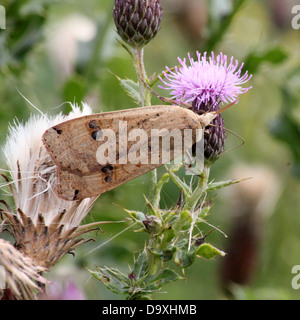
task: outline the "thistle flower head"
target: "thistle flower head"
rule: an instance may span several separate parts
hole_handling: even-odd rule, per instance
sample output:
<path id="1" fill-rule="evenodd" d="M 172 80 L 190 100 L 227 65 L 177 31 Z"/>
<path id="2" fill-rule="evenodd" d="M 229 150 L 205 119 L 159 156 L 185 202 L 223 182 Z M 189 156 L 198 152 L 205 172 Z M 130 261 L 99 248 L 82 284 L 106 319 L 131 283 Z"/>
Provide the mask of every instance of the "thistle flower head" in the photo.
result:
<path id="1" fill-rule="evenodd" d="M 247 71 L 242 75 L 243 64 L 239 65 L 238 61 L 231 57 L 230 59 L 222 53 L 215 57 L 213 51 L 208 58 L 206 52 L 202 55 L 197 51 L 197 60 L 194 60 L 188 53 L 189 65 L 186 60 L 178 58 L 180 65 L 173 70 L 167 67 L 167 71 L 163 72 L 165 79 L 160 78 L 164 85 L 159 87 L 170 91 L 171 98 L 180 103 L 184 102 L 191 104 L 194 111 L 200 114 L 210 111 L 216 111 L 220 109 L 220 104 L 236 101 L 239 95 L 248 91 L 251 87 L 243 88 L 242 85 L 251 79 L 252 75 L 248 75 Z M 224 150 L 225 136 L 224 122 L 220 113 L 212 122 L 212 126 L 206 128 L 204 139 L 204 155 L 206 160 L 211 162 L 215 161 Z"/>
<path id="2" fill-rule="evenodd" d="M 171 97 L 180 103 L 182 101 L 188 103 L 194 103 L 194 108 L 200 110 L 202 104 L 206 105 L 215 103 L 218 99 L 222 103 L 232 102 L 237 99 L 239 94 L 247 92 L 252 87 L 244 88 L 241 86 L 252 78 L 247 71 L 242 75 L 243 63 L 239 68 L 239 62 L 232 57 L 228 62 L 228 57 L 221 52 L 216 58 L 213 52 L 209 58 L 205 52 L 202 56 L 198 51 L 196 61 L 188 54 L 190 64 L 188 66 L 186 59 L 177 58 L 180 63 L 181 67 L 175 67 L 175 72 L 168 68 L 164 75 L 167 80 L 160 79 L 166 86 L 159 86 L 163 89 L 170 90 Z"/>
<path id="3" fill-rule="evenodd" d="M 0 280 L 5 280 L 5 288 L 0 287 L 0 299 L 10 299 L 10 295 L 15 299 L 23 299 L 30 300 L 35 298 L 35 293 L 41 291 L 41 289 L 37 283 L 44 284 L 49 282 L 41 276 L 41 272 L 46 271 L 46 269 L 37 265 L 28 257 L 19 252 L 10 242 L 0 239 L 0 265 L 3 269 L 0 275 L 5 278 Z"/>
<path id="4" fill-rule="evenodd" d="M 15 246 L 38 265 L 48 268 L 52 266 L 62 257 L 76 247 L 87 240 L 76 238 L 83 233 L 83 226 L 78 226 L 92 207 L 96 197 L 84 199 L 80 201 L 66 201 L 58 197 L 55 192 L 56 180 L 56 167 L 42 142 L 42 134 L 50 127 L 58 123 L 80 116 L 91 114 L 91 108 L 84 103 L 82 110 L 76 106 L 72 106 L 72 112 L 67 116 L 60 114 L 54 117 L 38 116 L 33 116 L 24 124 L 17 121 L 9 127 L 9 133 L 3 151 L 8 168 L 9 177 L 2 175 L 6 181 L 2 186 L 8 185 L 13 196 L 15 209 L 13 209 L 3 201 L 6 209 L 0 209 L 1 216 L 8 229 L 15 239 Z"/>
<path id="5" fill-rule="evenodd" d="M 115 0 L 115 5 L 113 11 L 113 15 L 118 34 L 128 44 L 134 48 L 146 46 L 145 45 L 154 38 L 159 30 L 162 16 L 161 0 Z"/>

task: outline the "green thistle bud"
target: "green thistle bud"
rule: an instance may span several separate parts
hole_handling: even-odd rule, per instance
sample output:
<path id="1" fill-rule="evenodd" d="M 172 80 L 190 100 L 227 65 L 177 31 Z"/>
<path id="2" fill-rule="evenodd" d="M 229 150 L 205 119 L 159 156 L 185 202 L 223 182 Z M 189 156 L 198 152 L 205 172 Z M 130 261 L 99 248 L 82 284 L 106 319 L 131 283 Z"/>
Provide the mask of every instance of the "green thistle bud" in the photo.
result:
<path id="1" fill-rule="evenodd" d="M 152 234 L 156 233 L 161 229 L 162 223 L 159 217 L 152 215 L 150 216 L 146 216 L 146 220 L 143 221 L 143 223 L 147 231 Z"/>
<path id="2" fill-rule="evenodd" d="M 122 39 L 133 48 L 143 47 L 150 41 L 153 39 L 159 30 L 162 17 L 162 13 L 161 0 L 115 0 L 115 6 L 113 10 L 113 15 L 118 34 L 119 34 Z"/>

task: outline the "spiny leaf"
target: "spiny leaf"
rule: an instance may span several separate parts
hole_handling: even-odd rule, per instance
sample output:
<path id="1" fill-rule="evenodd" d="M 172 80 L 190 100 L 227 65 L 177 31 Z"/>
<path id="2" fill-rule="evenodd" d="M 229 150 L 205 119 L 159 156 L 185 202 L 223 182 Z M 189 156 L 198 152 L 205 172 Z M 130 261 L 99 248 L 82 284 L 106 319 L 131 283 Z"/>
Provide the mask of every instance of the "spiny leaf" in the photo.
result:
<path id="1" fill-rule="evenodd" d="M 95 278 L 99 280 L 111 291 L 115 293 L 122 294 L 127 294 L 128 292 L 129 286 L 129 282 L 128 275 L 125 274 L 119 271 L 118 269 L 105 267 L 103 268 L 98 267 L 98 271 L 93 271 L 88 269 L 88 270 Z"/>
<path id="2" fill-rule="evenodd" d="M 138 280 L 144 277 L 144 276 L 148 270 L 147 269 L 147 249 L 145 248 L 139 255 L 136 261 L 135 262 L 133 272 Z"/>
<path id="3" fill-rule="evenodd" d="M 177 247 L 170 247 L 172 248 L 165 249 L 161 249 L 149 248 L 149 251 L 154 255 L 160 257 L 163 261 L 167 261 L 171 260 L 173 256 L 177 249 L 175 248 Z"/>
<path id="4" fill-rule="evenodd" d="M 126 92 L 134 101 L 137 105 L 140 105 L 140 93 L 139 84 L 130 79 L 122 79 L 118 77 L 117 78 L 120 82 L 120 84 Z"/>
<path id="5" fill-rule="evenodd" d="M 204 243 L 198 247 L 196 251 L 196 254 L 206 259 L 210 259 L 216 256 L 216 255 L 225 256 L 226 253 L 216 248 L 210 244 L 208 243 Z"/>
<path id="6" fill-rule="evenodd" d="M 216 182 L 210 182 L 207 187 L 206 191 L 212 191 L 223 188 L 227 186 L 235 184 L 246 180 L 250 179 L 252 178 L 246 178 L 242 179 L 236 179 L 224 181 Z"/>
<path id="7" fill-rule="evenodd" d="M 184 182 L 175 174 L 173 169 L 170 170 L 166 165 L 165 167 L 166 169 L 174 183 L 182 190 L 185 195 L 186 196 L 190 196 L 191 192 L 191 190 L 189 186 Z"/>
<path id="8" fill-rule="evenodd" d="M 174 271 L 167 268 L 166 268 L 157 275 L 156 276 L 148 277 L 145 282 L 146 288 L 148 290 L 154 291 L 158 290 L 165 285 L 169 283 L 174 281 L 184 279 Z"/>
<path id="9" fill-rule="evenodd" d="M 186 268 L 190 266 L 194 261 L 195 259 L 195 252 L 191 251 L 192 252 L 188 252 L 186 249 L 182 250 L 180 249 L 176 251 L 174 262 L 181 268 Z"/>

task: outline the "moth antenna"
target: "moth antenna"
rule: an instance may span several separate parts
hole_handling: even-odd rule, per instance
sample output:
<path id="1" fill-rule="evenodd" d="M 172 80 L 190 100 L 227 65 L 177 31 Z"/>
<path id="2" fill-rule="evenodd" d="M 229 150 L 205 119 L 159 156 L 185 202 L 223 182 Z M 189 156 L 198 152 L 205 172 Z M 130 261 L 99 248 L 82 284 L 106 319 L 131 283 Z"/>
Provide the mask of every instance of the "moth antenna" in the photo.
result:
<path id="1" fill-rule="evenodd" d="M 241 144 L 238 145 L 222 152 L 222 154 L 223 154 L 230 151 L 234 150 L 241 147 L 241 146 L 245 144 L 245 140 L 242 137 L 236 133 L 224 127 L 224 130 L 230 133 L 242 141 Z M 216 125 L 211 124 L 208 125 L 215 127 L 221 127 Z"/>
<path id="2" fill-rule="evenodd" d="M 238 102 L 238 100 L 236 100 L 234 101 L 230 104 L 226 106 L 215 112 L 215 114 L 218 114 L 224 111 L 232 106 Z"/>

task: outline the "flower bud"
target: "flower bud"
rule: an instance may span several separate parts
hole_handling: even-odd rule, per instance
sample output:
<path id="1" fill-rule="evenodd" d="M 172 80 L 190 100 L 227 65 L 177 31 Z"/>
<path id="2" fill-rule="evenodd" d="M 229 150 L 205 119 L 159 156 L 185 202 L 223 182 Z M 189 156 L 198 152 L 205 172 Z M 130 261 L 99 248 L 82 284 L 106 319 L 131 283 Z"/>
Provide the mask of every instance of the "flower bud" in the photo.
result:
<path id="1" fill-rule="evenodd" d="M 162 13 L 161 0 L 115 0 L 115 6 L 113 10 L 113 15 L 118 34 L 119 34 L 122 39 L 133 48 L 143 47 L 154 38 L 160 28 L 161 18 L 162 20 Z"/>
<path id="2" fill-rule="evenodd" d="M 211 125 L 205 128 L 204 137 L 204 157 L 206 162 L 212 163 L 222 154 L 224 150 L 225 138 L 226 138 L 225 134 L 224 121 L 220 113 L 219 113 L 215 119 L 211 123 Z M 199 107 L 195 105 L 195 100 L 192 104 L 194 111 L 200 114 L 202 114 L 209 111 L 210 112 L 218 111 L 220 108 L 219 103 L 201 103 Z"/>
<path id="3" fill-rule="evenodd" d="M 162 223 L 159 217 L 153 215 L 145 217 L 147 218 L 143 222 L 143 223 L 147 231 L 152 234 L 155 233 L 156 233 L 160 230 Z"/>

